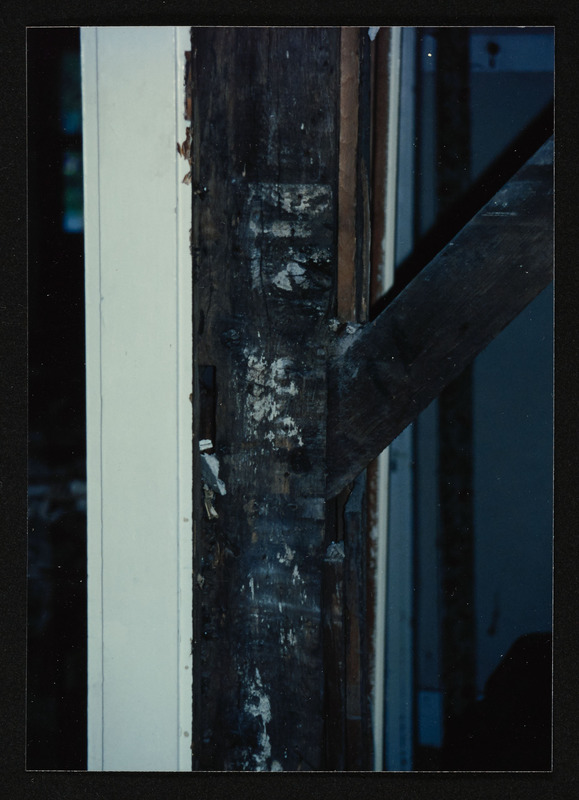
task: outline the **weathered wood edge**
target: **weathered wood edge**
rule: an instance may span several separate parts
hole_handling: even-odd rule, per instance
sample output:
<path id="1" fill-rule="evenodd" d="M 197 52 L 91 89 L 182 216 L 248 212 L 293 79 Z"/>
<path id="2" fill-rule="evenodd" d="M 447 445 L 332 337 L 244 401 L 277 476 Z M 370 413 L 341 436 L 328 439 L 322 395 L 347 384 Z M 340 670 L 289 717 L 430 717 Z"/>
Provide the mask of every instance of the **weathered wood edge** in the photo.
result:
<path id="1" fill-rule="evenodd" d="M 552 136 L 372 323 L 351 329 L 335 339 L 328 363 L 328 469 L 326 497 L 332 498 L 345 486 L 403 430 L 551 281 L 553 253 L 553 141 Z"/>

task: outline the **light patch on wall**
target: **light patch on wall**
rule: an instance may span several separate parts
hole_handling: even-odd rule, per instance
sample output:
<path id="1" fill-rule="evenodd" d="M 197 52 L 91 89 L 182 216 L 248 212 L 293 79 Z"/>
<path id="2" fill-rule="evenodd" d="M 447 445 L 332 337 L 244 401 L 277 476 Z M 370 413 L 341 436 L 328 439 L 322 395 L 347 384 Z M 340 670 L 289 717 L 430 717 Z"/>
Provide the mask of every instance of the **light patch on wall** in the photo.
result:
<path id="1" fill-rule="evenodd" d="M 250 754 L 255 764 L 256 771 L 264 771 L 268 769 L 267 763 L 271 755 L 271 744 L 269 736 L 267 732 L 267 724 L 272 720 L 270 699 L 266 693 L 265 693 L 259 669 L 255 668 L 255 678 L 247 683 L 250 697 L 245 704 L 245 711 L 255 717 L 260 717 L 263 728 L 258 735 L 258 751 Z M 249 767 L 248 759 L 245 764 Z"/>
<path id="2" fill-rule="evenodd" d="M 253 287 L 258 289 L 263 279 L 264 252 L 270 250 L 275 242 L 283 242 L 283 250 L 289 255 L 296 254 L 288 242 L 308 242 L 312 237 L 312 227 L 319 217 L 327 214 L 332 202 L 332 187 L 316 184 L 298 184 L 258 183 L 249 185 L 249 192 L 241 228 L 247 238 L 247 251 L 250 258 L 250 269 Z M 295 262 L 289 262 L 278 271 L 272 281 L 275 286 L 285 291 L 291 291 L 294 287 L 307 288 L 304 270 L 298 263 L 299 256 Z M 319 246 L 308 252 L 308 260 L 323 262 L 328 260 L 330 252 L 328 248 Z"/>
<path id="3" fill-rule="evenodd" d="M 254 435 L 258 436 L 258 427 L 267 424 L 268 430 L 262 433 L 263 438 L 272 443 L 278 438 L 294 439 L 299 446 L 304 446 L 301 432 L 295 421 L 289 413 L 289 399 L 298 394 L 298 388 L 290 376 L 294 364 L 290 358 L 277 358 L 270 362 L 263 354 L 257 355 L 246 348 L 243 355 L 247 358 L 247 381 L 249 388 L 245 403 L 246 412 L 254 427 Z"/>

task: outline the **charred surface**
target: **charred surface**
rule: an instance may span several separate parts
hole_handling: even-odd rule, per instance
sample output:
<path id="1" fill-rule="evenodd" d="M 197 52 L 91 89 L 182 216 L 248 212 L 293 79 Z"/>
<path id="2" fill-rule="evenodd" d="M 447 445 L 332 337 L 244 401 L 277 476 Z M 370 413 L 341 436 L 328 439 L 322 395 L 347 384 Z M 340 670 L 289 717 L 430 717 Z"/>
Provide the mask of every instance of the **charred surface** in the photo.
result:
<path id="1" fill-rule="evenodd" d="M 326 341 L 334 300 L 337 217 L 337 98 L 339 29 L 194 29 L 192 45 L 193 93 L 198 140 L 196 212 L 199 220 L 196 242 L 197 363 L 215 370 L 214 452 L 227 493 L 212 497 L 216 517 L 205 513 L 196 535 L 196 603 L 201 609 L 194 641 L 200 684 L 196 707 L 195 767 L 202 769 L 271 770 L 317 769 L 322 766 L 322 691 L 321 585 L 325 530 L 326 390 Z M 197 477 L 197 502 L 203 504 L 203 487 Z"/>

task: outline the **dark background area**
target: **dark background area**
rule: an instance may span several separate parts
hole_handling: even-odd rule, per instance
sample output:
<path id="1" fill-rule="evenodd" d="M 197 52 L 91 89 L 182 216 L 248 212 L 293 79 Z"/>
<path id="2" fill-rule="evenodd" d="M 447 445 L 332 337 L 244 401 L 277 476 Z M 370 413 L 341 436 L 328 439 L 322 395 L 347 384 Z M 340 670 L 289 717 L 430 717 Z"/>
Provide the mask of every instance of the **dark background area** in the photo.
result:
<path id="1" fill-rule="evenodd" d="M 27 726 L 27 768 L 32 769 L 86 769 L 86 482 L 84 338 L 84 269 L 82 223 L 82 131 L 80 69 L 80 41 L 78 29 L 38 29 L 28 30 L 28 65 L 29 295 L 29 462 Z"/>
<path id="2" fill-rule="evenodd" d="M 413 769 L 550 770 L 550 649 L 552 573 L 552 534 L 553 294 L 550 286 L 516 318 L 414 422 L 414 544 L 413 623 L 415 727 Z M 414 206 L 414 251 L 400 269 L 402 278 L 412 264 L 425 263 L 551 134 L 553 121 L 553 31 L 545 28 L 452 27 L 416 30 L 416 76 Z M 493 680 L 496 672 L 509 680 Z"/>

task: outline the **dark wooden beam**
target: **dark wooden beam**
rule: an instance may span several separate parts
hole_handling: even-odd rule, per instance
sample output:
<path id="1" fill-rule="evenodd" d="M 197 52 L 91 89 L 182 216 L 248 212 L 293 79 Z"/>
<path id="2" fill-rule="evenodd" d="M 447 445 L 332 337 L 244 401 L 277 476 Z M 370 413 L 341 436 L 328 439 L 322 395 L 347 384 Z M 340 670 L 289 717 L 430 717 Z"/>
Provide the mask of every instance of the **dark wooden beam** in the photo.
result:
<path id="1" fill-rule="evenodd" d="M 335 274 L 337 259 L 340 28 L 238 28 L 192 29 L 192 90 L 194 143 L 193 184 L 194 199 L 193 232 L 195 313 L 196 441 L 211 438 L 226 495 L 203 486 L 203 468 L 195 473 L 195 505 L 201 511 L 194 528 L 195 616 L 193 649 L 195 669 L 193 768 L 209 770 L 312 770 L 324 768 L 322 577 L 328 548 L 325 505 L 326 349 L 330 318 L 335 315 Z M 338 585 L 326 587 L 330 595 L 340 595 Z M 339 581 L 339 568 L 329 576 Z"/>
<path id="2" fill-rule="evenodd" d="M 515 316 L 548 285 L 552 277 L 553 235 L 552 181 L 553 143 L 551 138 L 535 154 L 374 321 L 349 334 L 348 329 L 336 340 L 328 369 L 328 460 L 327 497 L 335 496 L 434 399 Z"/>
<path id="3" fill-rule="evenodd" d="M 340 46 L 340 101 L 338 234 L 336 305 L 337 316 L 342 322 L 355 319 L 358 294 L 356 260 L 357 185 L 357 153 L 358 145 L 360 60 L 359 55 L 360 29 L 356 27 L 345 27 L 341 29 Z"/>

